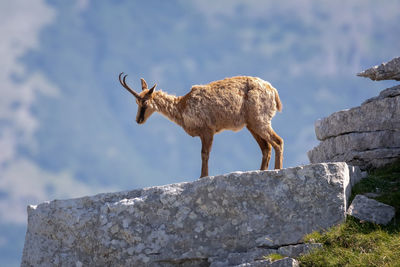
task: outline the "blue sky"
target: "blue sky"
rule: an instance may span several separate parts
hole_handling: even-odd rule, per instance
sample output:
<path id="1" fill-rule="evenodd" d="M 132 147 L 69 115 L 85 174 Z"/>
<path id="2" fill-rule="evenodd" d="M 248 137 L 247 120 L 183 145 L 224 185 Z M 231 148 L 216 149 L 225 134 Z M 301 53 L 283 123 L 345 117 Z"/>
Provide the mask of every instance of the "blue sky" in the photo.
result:
<path id="1" fill-rule="evenodd" d="M 0 266 L 19 266 L 26 224 L 26 206 L 57 198 L 69 198 L 109 191 L 126 190 L 142 187 L 197 179 L 200 174 L 200 141 L 187 135 L 184 131 L 160 115 L 154 115 L 142 126 L 135 124 L 136 106 L 133 98 L 119 84 L 117 78 L 120 72 L 128 73 L 128 83 L 139 90 L 141 76 L 150 84 L 157 83 L 159 88 L 172 94 L 182 95 L 189 91 L 191 86 L 237 75 L 257 76 L 272 83 L 279 91 L 284 109 L 272 121 L 273 128 L 285 139 L 284 167 L 309 163 L 305 153 L 317 143 L 314 132 L 314 121 L 336 111 L 358 105 L 367 98 L 377 95 L 379 91 L 394 84 L 390 82 L 374 82 L 354 76 L 357 72 L 397 56 L 400 45 L 400 3 L 396 1 L 263 1 L 259 0 L 185 1 L 31 1 L 16 0 L 0 2 L 0 53 L 1 59 L 0 70 Z M 262 154 L 247 130 L 238 133 L 226 132 L 216 135 L 210 160 L 210 174 L 214 175 L 239 170 L 258 169 Z"/>

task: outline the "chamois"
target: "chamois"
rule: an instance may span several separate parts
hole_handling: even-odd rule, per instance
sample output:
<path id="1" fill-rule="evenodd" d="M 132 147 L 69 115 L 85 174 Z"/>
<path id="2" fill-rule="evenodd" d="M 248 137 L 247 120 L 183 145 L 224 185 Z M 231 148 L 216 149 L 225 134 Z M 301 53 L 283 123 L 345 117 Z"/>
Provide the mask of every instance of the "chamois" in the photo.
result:
<path id="1" fill-rule="evenodd" d="M 224 130 L 240 131 L 245 125 L 261 148 L 262 154 L 261 170 L 268 169 L 271 153 L 271 145 L 275 151 L 275 169 L 281 169 L 283 160 L 283 139 L 275 133 L 271 126 L 271 120 L 277 110 L 281 112 L 282 106 L 277 90 L 269 83 L 257 77 L 241 76 L 227 78 L 204 85 L 194 85 L 189 93 L 183 96 L 174 96 L 161 91 L 155 91 L 156 85 L 149 89 L 145 80 L 141 78 L 142 91 L 138 94 L 126 84 L 126 75 L 122 78 L 123 73 L 119 74 L 119 80 L 122 86 L 135 96 L 138 109 L 136 120 L 137 124 L 143 124 L 155 111 L 160 113 L 183 128 L 192 137 L 199 136 L 202 143 L 201 156 L 202 160 L 201 177 L 208 176 L 208 161 L 214 134 Z"/>

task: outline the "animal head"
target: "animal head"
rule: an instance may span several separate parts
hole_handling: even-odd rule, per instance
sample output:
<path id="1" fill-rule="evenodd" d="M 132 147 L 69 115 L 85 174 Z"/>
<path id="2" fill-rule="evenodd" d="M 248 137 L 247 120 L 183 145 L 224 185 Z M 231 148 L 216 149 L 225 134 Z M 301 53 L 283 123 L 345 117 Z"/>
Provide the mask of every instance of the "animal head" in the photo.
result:
<path id="1" fill-rule="evenodd" d="M 136 121 L 138 124 L 142 124 L 153 114 L 155 110 L 152 99 L 153 99 L 153 93 L 155 89 L 156 85 L 156 84 L 151 88 L 149 90 L 146 82 L 142 77 L 141 80 L 142 90 L 139 94 L 132 89 L 126 84 L 126 79 L 127 75 L 126 75 L 121 79 L 123 73 L 120 73 L 119 78 L 119 80 L 122 86 L 126 89 L 136 98 L 136 102 L 138 105 L 138 109 L 136 117 Z"/>

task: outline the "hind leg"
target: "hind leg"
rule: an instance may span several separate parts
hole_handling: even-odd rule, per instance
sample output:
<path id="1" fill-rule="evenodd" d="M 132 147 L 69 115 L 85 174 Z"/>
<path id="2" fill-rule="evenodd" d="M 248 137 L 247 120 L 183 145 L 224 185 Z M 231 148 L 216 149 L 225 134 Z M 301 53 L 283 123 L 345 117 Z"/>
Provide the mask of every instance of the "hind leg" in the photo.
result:
<path id="1" fill-rule="evenodd" d="M 270 126 L 260 129 L 253 129 L 254 132 L 267 142 L 271 144 L 275 151 L 275 169 L 281 169 L 283 166 L 283 150 L 284 144 L 283 140 L 280 136 L 275 133 L 271 126 Z"/>
<path id="2" fill-rule="evenodd" d="M 275 153 L 275 169 L 282 169 L 283 165 L 283 151 L 284 143 L 282 138 L 274 132 L 272 128 L 270 128 L 269 132 L 271 140 L 272 146 L 274 147 Z"/>
<path id="3" fill-rule="evenodd" d="M 262 154 L 262 160 L 260 170 L 267 170 L 268 168 L 269 163 L 271 155 L 271 144 L 267 142 L 267 141 L 263 139 L 251 129 L 248 126 L 247 128 L 257 142 L 261 150 Z"/>

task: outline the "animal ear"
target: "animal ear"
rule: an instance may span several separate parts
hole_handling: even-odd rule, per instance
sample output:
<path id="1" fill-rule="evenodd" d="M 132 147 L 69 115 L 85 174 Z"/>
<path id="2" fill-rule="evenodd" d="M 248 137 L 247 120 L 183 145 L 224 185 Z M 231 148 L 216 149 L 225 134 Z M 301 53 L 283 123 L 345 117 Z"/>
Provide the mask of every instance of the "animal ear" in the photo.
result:
<path id="1" fill-rule="evenodd" d="M 142 90 L 144 90 L 148 88 L 148 86 L 146 82 L 142 77 L 141 80 Z"/>
<path id="2" fill-rule="evenodd" d="M 155 83 L 154 86 L 149 90 L 148 94 L 151 95 L 154 91 L 157 85 Z"/>

